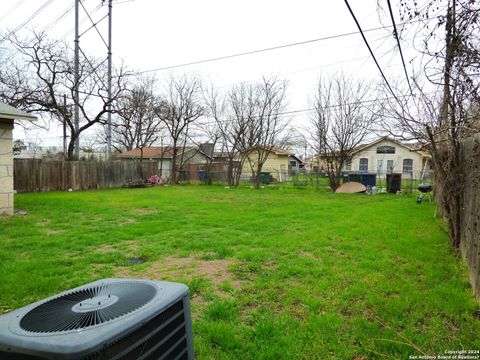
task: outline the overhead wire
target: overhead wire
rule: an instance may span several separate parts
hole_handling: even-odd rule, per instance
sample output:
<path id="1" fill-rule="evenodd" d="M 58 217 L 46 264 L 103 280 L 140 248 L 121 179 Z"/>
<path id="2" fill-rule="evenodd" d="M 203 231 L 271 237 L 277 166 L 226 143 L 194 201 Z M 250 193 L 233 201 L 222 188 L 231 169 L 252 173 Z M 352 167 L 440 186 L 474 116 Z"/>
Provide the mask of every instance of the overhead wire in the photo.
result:
<path id="1" fill-rule="evenodd" d="M 66 16 L 74 9 L 74 6 L 75 2 L 72 2 L 72 3 L 62 14 L 53 21 L 46 26 L 39 34 L 40 36 L 44 34 L 48 31 L 52 29 L 54 27 Z M 16 50 L 8 59 L 8 61 L 12 60 L 20 51 L 21 50 Z M 35 38 L 32 38 L 31 40 L 27 42 L 26 47 L 30 46 L 35 42 Z"/>
<path id="2" fill-rule="evenodd" d="M 335 65 L 356 61 L 364 59 L 366 60 L 371 57 L 368 54 L 367 56 L 357 57 L 339 61 L 307 68 L 284 72 L 277 74 L 278 76 L 282 76 L 315 70 Z M 247 84 L 259 80 L 263 78 L 256 78 L 245 81 L 241 81 L 223 85 L 215 86 L 214 85 L 213 89 L 224 88 L 232 87 L 239 84 Z M 382 46 L 386 40 L 390 39 L 390 35 L 386 35 L 374 40 L 374 42 L 379 41 L 383 41 L 377 46 L 376 50 Z M 382 56 L 391 53 L 391 50 L 379 54 Z M 359 67 L 359 68 L 364 67 L 365 62 Z M 201 91 L 200 89 L 196 91 Z"/>
<path id="3" fill-rule="evenodd" d="M 361 104 L 367 104 L 376 102 L 381 101 L 391 100 L 397 98 L 392 96 L 393 97 L 387 97 L 371 99 L 364 100 L 347 103 L 341 104 L 332 104 L 325 107 L 327 109 L 336 108 L 340 107 Z M 294 115 L 311 112 L 316 110 L 313 108 L 306 108 L 304 109 L 299 109 L 286 111 L 278 113 L 279 116 Z M 232 122 L 236 120 L 232 118 L 233 119 L 224 119 L 216 121 L 214 120 L 212 121 L 202 122 L 201 125 L 209 125 L 217 123 L 215 122 L 225 123 Z M 399 97 L 406 97 L 411 95 L 403 95 Z"/>
<path id="4" fill-rule="evenodd" d="M 385 42 L 391 38 L 391 36 L 390 34 L 379 39 L 373 40 L 373 42 L 376 42 L 378 40 L 383 40 L 378 46 L 377 45 L 373 51 L 375 52 L 381 48 L 385 43 Z M 365 61 L 357 68 L 357 72 L 361 72 L 359 71 L 367 64 L 368 60 L 371 56 L 372 55 L 368 55 L 365 57 Z M 386 55 L 391 54 L 391 49 L 388 50 L 388 51 L 378 54 L 377 55 L 379 59 L 381 59 Z M 387 69 L 390 63 L 390 61 L 387 65 Z"/>
<path id="5" fill-rule="evenodd" d="M 174 65 L 152 69 L 134 72 L 130 75 L 140 75 L 146 73 L 162 71 L 167 70 L 194 65 L 223 60 L 238 57 L 250 55 L 276 50 L 297 46 L 304 45 L 317 42 L 345 37 L 355 35 L 359 33 L 359 31 L 355 31 L 346 33 L 338 34 L 302 41 L 291 43 L 270 47 L 249 51 L 243 52 L 222 56 L 216 57 Z M 368 32 L 381 30 L 386 29 L 392 27 L 390 24 L 385 26 L 370 28 L 363 31 L 364 32 Z M 409 22 L 415 22 L 419 20 L 414 20 Z"/>
<path id="6" fill-rule="evenodd" d="M 19 30 L 25 26 L 43 11 L 46 7 L 50 5 L 54 0 L 47 0 L 44 4 L 33 13 L 28 19 L 11 31 L 1 39 L 0 38 L 0 43 L 2 43 L 6 40 L 10 38 Z"/>
<path id="7" fill-rule="evenodd" d="M 386 83 L 387 87 L 392 95 L 397 101 L 401 105 L 400 101 L 397 96 L 394 92 L 388 80 L 385 75 L 376 58 L 365 36 L 364 32 L 361 27 L 353 11 L 348 2 L 348 0 L 344 0 L 347 7 L 352 17 L 355 22 L 364 41 L 378 69 L 381 74 L 383 79 Z"/>
<path id="8" fill-rule="evenodd" d="M 394 36 L 395 36 L 399 51 L 399 52 L 401 59 L 404 72 L 410 92 L 413 97 L 413 92 L 408 74 L 406 67 L 402 49 L 398 34 L 397 28 L 395 23 L 395 19 L 393 13 L 391 4 L 390 0 L 387 0 L 387 2 L 391 19 L 393 27 Z"/>

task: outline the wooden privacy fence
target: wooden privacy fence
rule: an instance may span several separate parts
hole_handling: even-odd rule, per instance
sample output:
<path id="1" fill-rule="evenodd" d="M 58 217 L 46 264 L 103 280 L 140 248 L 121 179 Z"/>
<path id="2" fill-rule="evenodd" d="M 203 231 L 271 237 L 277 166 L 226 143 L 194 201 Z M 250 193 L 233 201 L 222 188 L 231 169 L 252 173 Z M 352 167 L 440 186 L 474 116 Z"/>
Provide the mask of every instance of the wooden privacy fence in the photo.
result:
<path id="1" fill-rule="evenodd" d="M 470 279 L 475 292 L 476 296 L 480 298 L 480 135 L 466 140 L 462 145 L 462 151 L 465 164 L 465 175 L 463 179 L 459 179 L 459 181 L 464 181 L 465 189 L 463 197 L 461 236 L 461 242 L 460 246 L 462 254 L 466 261 L 468 266 Z"/>
<path id="2" fill-rule="evenodd" d="M 149 177 L 158 173 L 158 161 L 125 161 L 119 160 L 107 162 L 95 161 L 60 161 L 37 159 L 14 159 L 14 189 L 18 192 L 61 191 L 65 191 L 69 189 L 80 190 L 98 189 L 120 187 L 125 184 L 142 178 L 146 179 Z"/>

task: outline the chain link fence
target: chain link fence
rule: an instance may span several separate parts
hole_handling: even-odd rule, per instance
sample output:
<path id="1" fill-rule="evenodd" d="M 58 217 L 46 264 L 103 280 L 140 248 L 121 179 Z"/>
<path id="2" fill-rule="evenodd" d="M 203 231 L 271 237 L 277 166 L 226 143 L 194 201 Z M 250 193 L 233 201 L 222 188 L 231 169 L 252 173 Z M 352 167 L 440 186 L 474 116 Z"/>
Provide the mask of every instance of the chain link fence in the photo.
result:
<path id="1" fill-rule="evenodd" d="M 418 194 L 418 185 L 422 183 L 434 184 L 434 180 L 431 172 L 421 171 L 423 172 L 411 172 L 402 174 L 398 173 L 372 173 L 344 172 L 339 180 L 342 183 L 353 181 L 359 182 L 365 185 L 369 192 L 380 193 L 387 193 Z M 274 186 L 291 187 L 301 189 L 313 189 L 321 191 L 330 191 L 329 180 L 327 174 L 320 172 L 311 172 L 305 171 L 299 172 L 283 171 L 278 170 L 274 171 L 267 171 L 260 174 L 260 182 L 262 186 Z M 196 172 L 191 171 L 180 173 L 180 179 L 181 183 L 197 184 L 202 185 L 228 185 L 228 175 L 226 171 L 214 171 L 200 170 Z M 253 186 L 254 182 L 254 178 L 250 175 L 241 175 L 234 182 L 239 186 Z"/>

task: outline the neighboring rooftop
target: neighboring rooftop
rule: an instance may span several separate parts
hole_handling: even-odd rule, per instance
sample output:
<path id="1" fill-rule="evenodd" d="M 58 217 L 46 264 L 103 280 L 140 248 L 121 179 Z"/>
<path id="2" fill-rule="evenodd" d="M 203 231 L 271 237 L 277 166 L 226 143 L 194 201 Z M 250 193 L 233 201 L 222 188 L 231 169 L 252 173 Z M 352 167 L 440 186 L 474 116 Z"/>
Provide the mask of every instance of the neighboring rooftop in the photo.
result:
<path id="1" fill-rule="evenodd" d="M 2 102 L 0 102 L 0 118 L 12 120 L 18 119 L 19 120 L 28 120 L 32 121 L 37 119 L 37 117 L 35 116 L 15 108 L 15 107 L 9 105 Z"/>
<path id="2" fill-rule="evenodd" d="M 126 151 L 117 155 L 117 157 L 122 158 L 138 158 L 142 157 L 142 151 L 143 149 L 143 158 L 159 158 L 159 159 L 163 158 L 165 159 L 172 158 L 173 151 L 172 147 L 146 147 L 141 150 L 139 148 Z"/>

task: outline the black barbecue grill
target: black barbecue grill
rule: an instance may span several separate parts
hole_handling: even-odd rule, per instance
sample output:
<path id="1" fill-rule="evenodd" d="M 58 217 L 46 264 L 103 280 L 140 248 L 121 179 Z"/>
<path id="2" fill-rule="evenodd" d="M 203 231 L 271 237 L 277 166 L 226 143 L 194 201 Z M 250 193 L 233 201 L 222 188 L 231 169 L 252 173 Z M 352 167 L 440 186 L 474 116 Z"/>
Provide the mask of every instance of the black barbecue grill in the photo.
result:
<path id="1" fill-rule="evenodd" d="M 433 188 L 431 184 L 423 182 L 419 184 L 417 188 L 418 189 L 420 193 L 417 200 L 417 203 L 420 204 L 423 202 L 423 198 L 424 196 L 428 196 L 430 203 L 431 201 L 431 196 L 430 194 Z"/>

